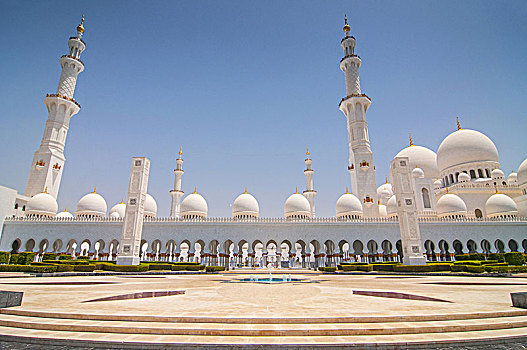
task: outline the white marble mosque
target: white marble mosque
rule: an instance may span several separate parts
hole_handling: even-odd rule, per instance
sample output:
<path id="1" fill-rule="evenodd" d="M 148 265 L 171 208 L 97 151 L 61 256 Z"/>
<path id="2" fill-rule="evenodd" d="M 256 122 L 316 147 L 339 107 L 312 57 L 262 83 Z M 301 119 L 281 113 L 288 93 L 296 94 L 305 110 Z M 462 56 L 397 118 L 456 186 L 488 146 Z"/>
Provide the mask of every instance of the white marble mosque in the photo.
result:
<path id="1" fill-rule="evenodd" d="M 183 161 L 181 148 L 176 163 L 174 186 L 170 193 L 172 199 L 169 217 L 158 217 L 156 200 L 150 195 L 146 195 L 141 250 L 141 260 L 198 261 L 207 264 L 261 266 L 271 262 L 284 266 L 330 265 L 343 261 L 381 261 L 401 259 L 402 253 L 397 211 L 397 199 L 388 180 L 380 186 L 376 185 L 374 160 L 370 145 L 366 117 L 372 99 L 361 91 L 359 73 L 362 60 L 355 52 L 356 42 L 346 21 L 341 46 L 345 54 L 340 63 L 346 82 L 346 96 L 341 101 L 339 107 L 346 117 L 349 140 L 349 159 L 350 189 L 337 200 L 335 216 L 326 218 L 316 217 L 313 161 L 308 150 L 305 161 L 306 190 L 290 194 L 284 205 L 284 218 L 265 218 L 260 216 L 258 200 L 246 190 L 234 200 L 232 217 L 208 218 L 208 205 L 203 195 L 195 191 L 185 197 L 182 189 Z M 506 176 L 500 168 L 498 150 L 490 138 L 479 131 L 462 128 L 458 119 L 456 129 L 443 140 L 436 152 L 425 147 L 413 144 L 411 136 L 409 146 L 401 150 L 395 157 L 407 157 L 412 169 L 412 180 L 424 253 L 428 260 L 449 260 L 459 253 L 527 251 L 527 159 L 522 162 L 517 171 Z M 83 18 L 75 36 L 68 39 L 69 52 L 60 58 L 62 71 L 56 93 L 47 95 L 44 100 L 49 115 L 39 149 L 34 153 L 24 194 L 7 187 L 0 186 L 0 250 L 46 252 L 63 252 L 108 260 L 116 260 L 126 206 L 124 202 L 114 204 L 108 212 L 107 201 L 95 189 L 80 199 L 74 212 L 58 212 L 57 198 L 65 162 L 64 150 L 70 118 L 79 112 L 80 106 L 73 98 L 78 75 L 85 67 L 80 57 L 85 48 Z"/>

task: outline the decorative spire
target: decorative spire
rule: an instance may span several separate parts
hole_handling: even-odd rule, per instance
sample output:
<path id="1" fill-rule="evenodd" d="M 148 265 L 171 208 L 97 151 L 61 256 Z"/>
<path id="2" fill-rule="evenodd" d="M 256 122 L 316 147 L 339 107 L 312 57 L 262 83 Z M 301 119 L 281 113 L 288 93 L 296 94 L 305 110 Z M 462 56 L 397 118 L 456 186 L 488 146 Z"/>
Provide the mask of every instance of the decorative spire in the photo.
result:
<path id="1" fill-rule="evenodd" d="M 461 128 L 459 120 L 459 116 L 456 116 L 457 126 L 457 130 L 461 130 Z"/>
<path id="2" fill-rule="evenodd" d="M 385 183 L 388 184 L 389 182 L 388 183 L 388 178 L 386 175 L 385 179 Z"/>
<path id="3" fill-rule="evenodd" d="M 497 186 L 495 186 L 495 193 L 498 194 L 499 193 L 498 190 Z"/>
<path id="4" fill-rule="evenodd" d="M 47 193 L 47 187 L 46 185 L 44 192 L 42 193 Z"/>
<path id="5" fill-rule="evenodd" d="M 248 193 L 247 190 L 247 186 L 245 186 L 245 192 L 243 193 L 247 194 Z"/>
<path id="6" fill-rule="evenodd" d="M 410 144 L 408 145 L 413 146 L 414 146 L 411 134 L 411 132 L 409 132 L 409 140 Z"/>
<path id="7" fill-rule="evenodd" d="M 120 204 L 124 204 L 124 198 L 122 198 L 122 200 Z"/>
<path id="8" fill-rule="evenodd" d="M 446 189 L 446 194 L 449 194 L 449 190 L 447 186 Z"/>
<path id="9" fill-rule="evenodd" d="M 296 187 L 295 193 L 298 194 L 298 187 Z"/>
<path id="10" fill-rule="evenodd" d="M 180 146 L 179 155 L 179 159 L 181 159 L 182 153 L 182 146 Z"/>
<path id="11" fill-rule="evenodd" d="M 195 186 L 195 189 L 193 193 L 196 194 L 197 194 L 197 186 Z"/>
<path id="12" fill-rule="evenodd" d="M 83 25 L 85 17 L 86 16 L 82 15 L 81 23 L 77 26 L 77 31 L 81 33 L 84 33 L 84 29 Z"/>
<path id="13" fill-rule="evenodd" d="M 346 189 L 346 194 L 349 194 L 349 190 L 347 186 Z"/>
<path id="14" fill-rule="evenodd" d="M 309 148 L 310 147 L 307 147 L 306 156 L 307 154 L 307 158 L 308 160 L 310 155 Z"/>
<path id="15" fill-rule="evenodd" d="M 348 24 L 347 20 L 347 16 L 345 14 L 345 24 L 343 28 L 343 31 L 347 34 L 348 34 L 351 28 L 350 27 Z"/>
<path id="16" fill-rule="evenodd" d="M 68 211 L 67 206 L 66 206 L 64 211 L 67 212 Z"/>
<path id="17" fill-rule="evenodd" d="M 96 187 L 95 185 L 93 192 L 94 193 L 98 193 L 96 191 Z"/>

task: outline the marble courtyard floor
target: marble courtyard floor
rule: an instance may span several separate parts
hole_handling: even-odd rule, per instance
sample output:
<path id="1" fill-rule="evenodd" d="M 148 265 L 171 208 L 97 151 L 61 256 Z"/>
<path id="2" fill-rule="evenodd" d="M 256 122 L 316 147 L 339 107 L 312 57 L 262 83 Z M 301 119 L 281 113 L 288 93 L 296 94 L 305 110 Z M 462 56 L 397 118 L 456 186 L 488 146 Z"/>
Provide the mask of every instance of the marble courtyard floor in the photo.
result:
<path id="1" fill-rule="evenodd" d="M 24 275 L 0 275 L 0 290 L 24 291 L 22 306 L 0 310 L 0 340 L 10 340 L 9 335 L 20 341 L 37 342 L 43 339 L 55 339 L 58 346 L 65 345 L 123 347 L 162 344 L 192 347 L 263 344 L 273 347 L 334 346 L 373 346 L 377 344 L 399 347 L 421 346 L 447 349 L 461 341 L 467 348 L 485 339 L 496 348 L 507 338 L 527 336 L 527 310 L 511 307 L 510 292 L 527 291 L 527 278 L 382 275 L 342 275 L 295 271 L 292 278 L 300 278 L 301 282 L 264 284 L 239 281 L 252 275 L 267 276 L 264 270 L 215 274 L 83 276 L 63 277 L 28 277 Z M 272 277 L 281 277 L 290 273 L 286 270 L 276 270 Z M 523 339 L 517 338 L 507 346 L 523 346 Z M 14 343 L 0 343 L 7 348 Z M 85 345 L 74 341 L 89 341 Z"/>

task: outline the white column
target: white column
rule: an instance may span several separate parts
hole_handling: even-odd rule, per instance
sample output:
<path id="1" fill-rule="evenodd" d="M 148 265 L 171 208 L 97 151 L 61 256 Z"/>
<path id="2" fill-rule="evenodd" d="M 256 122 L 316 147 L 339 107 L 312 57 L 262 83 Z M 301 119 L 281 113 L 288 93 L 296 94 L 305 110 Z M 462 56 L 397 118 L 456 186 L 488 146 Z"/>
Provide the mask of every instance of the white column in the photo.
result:
<path id="1" fill-rule="evenodd" d="M 174 169 L 175 180 L 174 181 L 174 189 L 170 191 L 171 199 L 171 204 L 170 217 L 176 218 L 180 218 L 180 212 L 181 200 L 184 194 L 185 193 L 181 190 L 182 182 L 182 177 L 184 172 L 182 168 L 183 161 L 182 156 L 182 150 L 180 147 L 179 157 L 176 161 L 176 169 Z"/>
<path id="2" fill-rule="evenodd" d="M 144 214 L 144 206 L 148 185 L 150 162 L 146 157 L 132 157 L 132 163 L 127 198 L 125 214 L 123 221 L 121 241 L 120 244 L 120 252 L 117 258 L 117 264 L 122 265 L 138 265 L 140 262 L 140 253 Z"/>

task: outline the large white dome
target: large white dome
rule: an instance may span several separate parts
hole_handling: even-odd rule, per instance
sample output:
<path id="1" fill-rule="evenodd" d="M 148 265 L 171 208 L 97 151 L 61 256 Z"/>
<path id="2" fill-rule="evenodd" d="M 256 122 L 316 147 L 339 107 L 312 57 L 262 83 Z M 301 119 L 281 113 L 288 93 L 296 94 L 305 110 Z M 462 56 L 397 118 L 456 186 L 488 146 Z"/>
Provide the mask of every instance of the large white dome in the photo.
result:
<path id="1" fill-rule="evenodd" d="M 454 194 L 448 193 L 440 198 L 437 203 L 437 210 L 438 216 L 442 217 L 447 216 L 457 216 L 461 215 L 464 216 L 467 212 L 467 208 L 465 202 L 458 196 Z"/>
<path id="2" fill-rule="evenodd" d="M 49 194 L 45 192 L 39 193 L 31 197 L 27 204 L 27 211 L 28 215 L 37 215 L 41 216 L 54 217 L 58 210 L 58 206 L 57 202 L 55 198 Z"/>
<path id="3" fill-rule="evenodd" d="M 388 191 L 390 194 L 390 196 L 393 195 L 393 189 L 391 184 L 387 182 L 387 183 L 380 185 L 377 189 L 377 196 L 380 197 L 384 190 Z"/>
<path id="4" fill-rule="evenodd" d="M 517 181 L 518 185 L 522 185 L 527 184 L 527 159 L 525 159 L 521 164 L 518 169 L 517 176 Z"/>
<path id="5" fill-rule="evenodd" d="M 486 215 L 488 217 L 494 217 L 506 215 L 511 215 L 516 216 L 518 213 L 518 207 L 512 198 L 504 194 L 497 193 L 491 196 L 490 196 L 485 205 Z"/>
<path id="6" fill-rule="evenodd" d="M 203 196 L 195 192 L 184 198 L 181 204 L 181 215 L 183 218 L 194 217 L 207 217 L 208 210 L 208 206 L 206 201 Z"/>
<path id="7" fill-rule="evenodd" d="M 124 218 L 126 209 L 126 205 L 123 200 L 122 202 L 115 205 L 111 208 L 109 213 L 109 217 L 114 218 Z"/>
<path id="8" fill-rule="evenodd" d="M 308 200 L 301 194 L 295 193 L 288 197 L 285 203 L 284 212 L 286 218 L 293 216 L 310 217 L 311 213 L 310 205 Z"/>
<path id="9" fill-rule="evenodd" d="M 155 217 L 157 213 L 157 204 L 155 200 L 151 195 L 147 193 L 145 198 L 144 209 L 144 216 L 149 217 Z"/>
<path id="10" fill-rule="evenodd" d="M 410 168 L 415 168 L 417 167 L 422 169 L 426 178 L 432 178 L 434 179 L 439 177 L 439 172 L 437 164 L 437 156 L 435 152 L 423 146 L 412 145 L 405 148 L 398 153 L 395 157 L 408 157 L 409 163 Z"/>
<path id="11" fill-rule="evenodd" d="M 233 211 L 233 216 L 236 217 L 242 216 L 258 217 L 259 213 L 259 206 L 257 201 L 254 196 L 246 192 L 239 195 L 235 200 L 232 207 Z"/>
<path id="12" fill-rule="evenodd" d="M 495 145 L 487 136 L 480 132 L 468 129 L 461 129 L 452 133 L 445 138 L 440 145 L 437 152 L 437 165 L 441 173 L 451 167 L 476 162 L 498 162 L 498 151 Z"/>
<path id="13" fill-rule="evenodd" d="M 336 208 L 336 214 L 337 218 L 345 217 L 350 216 L 362 216 L 363 212 L 362 204 L 358 198 L 354 195 L 350 193 L 345 193 L 337 199 Z"/>
<path id="14" fill-rule="evenodd" d="M 107 206 L 106 202 L 103 197 L 95 191 L 87 194 L 80 199 L 77 205 L 75 214 L 78 216 L 91 216 L 102 217 L 106 216 Z"/>

